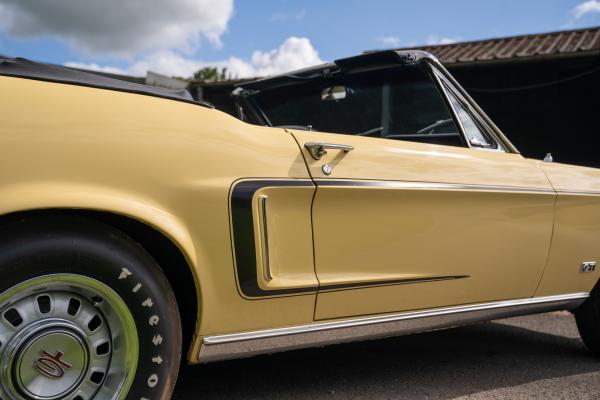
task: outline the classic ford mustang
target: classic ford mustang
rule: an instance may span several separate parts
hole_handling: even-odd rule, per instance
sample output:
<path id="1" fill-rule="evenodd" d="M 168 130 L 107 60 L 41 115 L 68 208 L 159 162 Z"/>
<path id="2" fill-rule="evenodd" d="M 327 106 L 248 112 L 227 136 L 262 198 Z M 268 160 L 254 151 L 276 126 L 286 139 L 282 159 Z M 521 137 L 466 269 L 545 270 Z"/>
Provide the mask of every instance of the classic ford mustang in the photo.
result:
<path id="1" fill-rule="evenodd" d="M 384 51 L 339 60 L 329 64 L 242 85 L 234 94 L 242 121 L 191 99 L 187 93 L 143 86 L 20 59 L 0 59 L 0 367 L 0 399 L 169 399 L 175 382 L 182 352 L 188 363 L 200 363 L 291 349 L 444 328 L 502 317 L 558 310 L 573 310 L 585 345 L 600 355 L 600 291 L 596 263 L 600 256 L 600 170 L 525 159 L 432 55 L 417 51 Z"/>

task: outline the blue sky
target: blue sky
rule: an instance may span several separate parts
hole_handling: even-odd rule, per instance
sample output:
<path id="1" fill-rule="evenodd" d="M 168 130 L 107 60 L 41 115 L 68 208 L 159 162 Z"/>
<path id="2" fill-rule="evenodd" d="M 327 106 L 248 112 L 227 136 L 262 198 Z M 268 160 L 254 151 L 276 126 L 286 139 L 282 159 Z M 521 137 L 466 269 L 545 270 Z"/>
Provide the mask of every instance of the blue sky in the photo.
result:
<path id="1" fill-rule="evenodd" d="M 238 1 L 227 33 L 222 37 L 226 45 L 221 51 L 247 56 L 255 49 L 272 49 L 291 35 L 308 37 L 323 58 L 329 60 L 358 53 L 365 50 L 384 46 L 377 38 L 394 37 L 399 39 L 400 46 L 419 45 L 427 43 L 431 36 L 468 40 L 567 29 L 568 24 L 574 28 L 600 24 L 600 13 L 576 20 L 572 19 L 571 10 L 583 1 L 573 0 L 474 0 L 378 1 L 355 1 L 288 1 L 284 0 Z M 219 59 L 219 54 L 211 54 Z M 280 15 L 286 18 L 276 18 Z"/>
<path id="2" fill-rule="evenodd" d="M 42 2 L 35 0 L 0 0 L 0 54 L 24 57 L 37 60 L 140 75 L 148 69 L 167 74 L 184 76 L 205 65 L 227 67 L 239 76 L 263 75 L 356 54 L 369 49 L 423 45 L 433 43 L 472 40 L 503 36 L 596 26 L 600 25 L 600 0 L 501 0 L 403 1 L 313 0 L 303 1 L 281 0 L 129 0 L 122 2 L 115 0 L 54 0 Z"/>

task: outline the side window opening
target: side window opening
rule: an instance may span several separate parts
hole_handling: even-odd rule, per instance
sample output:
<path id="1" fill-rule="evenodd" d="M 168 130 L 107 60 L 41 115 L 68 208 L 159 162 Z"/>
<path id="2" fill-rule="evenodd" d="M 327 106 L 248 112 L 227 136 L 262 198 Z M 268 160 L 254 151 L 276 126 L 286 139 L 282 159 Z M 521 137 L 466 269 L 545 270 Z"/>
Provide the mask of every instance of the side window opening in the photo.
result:
<path id="1" fill-rule="evenodd" d="M 272 126 L 305 126 L 318 131 L 436 144 L 466 147 L 466 143 L 437 84 L 425 69 L 418 65 L 390 67 L 389 68 L 324 79 L 278 88 L 264 90 L 252 96 L 255 103 L 268 119 Z"/>

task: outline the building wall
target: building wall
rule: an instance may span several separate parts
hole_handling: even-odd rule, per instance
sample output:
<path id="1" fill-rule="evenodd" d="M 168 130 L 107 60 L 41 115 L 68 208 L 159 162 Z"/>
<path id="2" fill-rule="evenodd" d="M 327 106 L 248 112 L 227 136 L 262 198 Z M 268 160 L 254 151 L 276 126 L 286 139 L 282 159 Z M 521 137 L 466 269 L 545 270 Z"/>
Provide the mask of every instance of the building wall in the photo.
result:
<path id="1" fill-rule="evenodd" d="M 542 159 L 547 152 L 551 152 L 556 162 L 600 167 L 600 57 L 588 58 L 581 57 L 513 63 L 449 67 L 451 72 L 522 153 L 526 157 Z M 586 74 L 572 80 L 571 78 L 581 74 Z"/>

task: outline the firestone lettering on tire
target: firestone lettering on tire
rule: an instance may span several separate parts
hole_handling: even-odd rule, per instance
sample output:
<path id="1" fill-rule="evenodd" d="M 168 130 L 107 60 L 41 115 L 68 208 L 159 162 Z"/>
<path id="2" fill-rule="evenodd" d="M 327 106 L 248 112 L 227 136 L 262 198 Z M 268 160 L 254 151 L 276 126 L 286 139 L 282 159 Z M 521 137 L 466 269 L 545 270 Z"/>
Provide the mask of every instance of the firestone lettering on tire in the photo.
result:
<path id="1" fill-rule="evenodd" d="M 152 374 L 148 379 L 148 386 L 151 388 L 153 388 L 158 384 L 159 380 L 157 374 Z"/>

